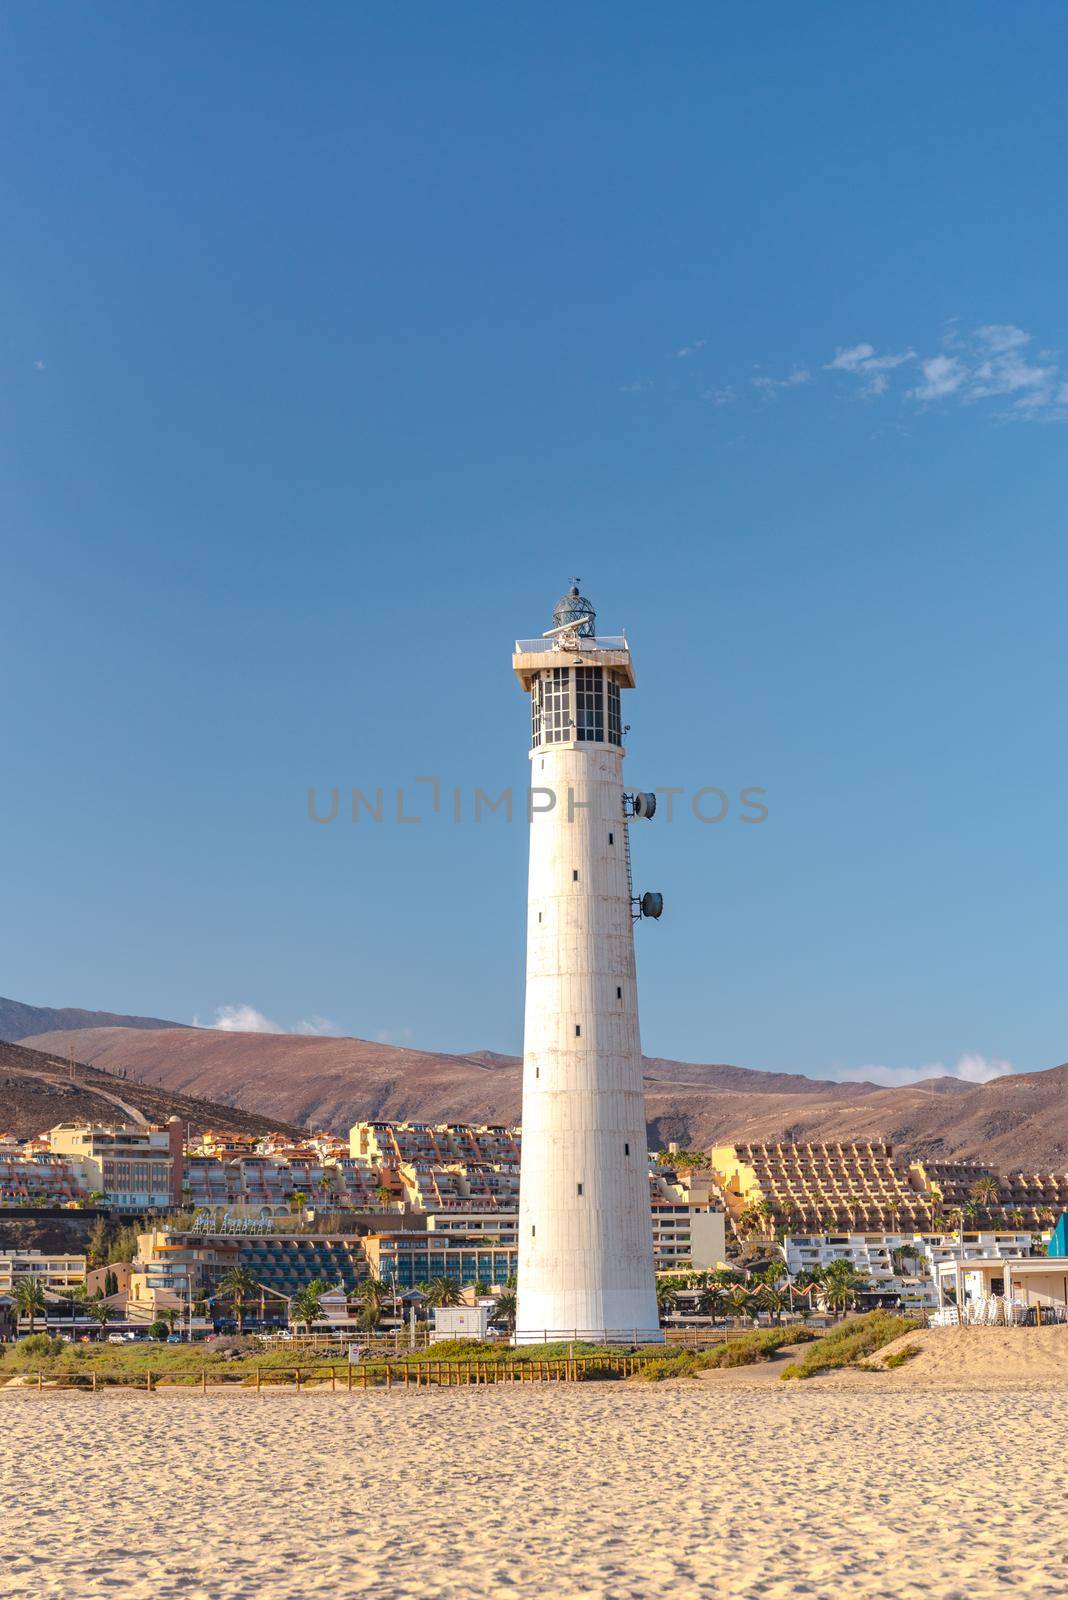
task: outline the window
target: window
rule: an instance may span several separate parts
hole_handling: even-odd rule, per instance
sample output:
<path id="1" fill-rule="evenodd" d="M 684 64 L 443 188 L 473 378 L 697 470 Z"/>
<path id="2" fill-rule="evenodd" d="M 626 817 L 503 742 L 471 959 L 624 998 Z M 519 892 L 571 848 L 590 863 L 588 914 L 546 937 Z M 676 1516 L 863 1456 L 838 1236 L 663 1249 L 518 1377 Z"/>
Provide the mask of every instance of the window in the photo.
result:
<path id="1" fill-rule="evenodd" d="M 577 1193 L 580 1198 L 583 1194 L 583 1183 L 579 1182 L 577 1185 Z"/>
<path id="2" fill-rule="evenodd" d="M 617 1000 L 622 1000 L 622 986 L 617 986 L 616 992 Z"/>
<path id="3" fill-rule="evenodd" d="M 555 667 L 542 680 L 541 718 L 542 742 L 546 743 L 567 741 L 571 735 L 570 696 L 570 669 L 566 667 Z"/>
<path id="4" fill-rule="evenodd" d="M 614 843 L 614 833 L 611 831 L 609 831 L 608 838 L 608 843 L 611 847 Z"/>
<path id="5" fill-rule="evenodd" d="M 542 914 L 539 910 L 538 917 L 538 922 L 541 923 L 542 921 Z"/>
<path id="6" fill-rule="evenodd" d="M 624 1146 L 624 1150 L 625 1156 L 629 1156 L 630 1152 L 629 1142 L 625 1142 Z"/>
<path id="7" fill-rule="evenodd" d="M 575 668 L 575 723 L 577 740 L 602 742 L 604 737 L 603 680 L 603 669 L 599 667 L 580 667 Z"/>
<path id="8" fill-rule="evenodd" d="M 575 1026 L 575 1037 L 581 1037 L 581 1025 L 577 1024 Z"/>
<path id="9" fill-rule="evenodd" d="M 607 738 L 609 743 L 618 745 L 622 744 L 622 731 L 620 693 L 619 685 L 614 681 L 610 680 L 607 687 L 607 707 L 608 727 Z"/>
<path id="10" fill-rule="evenodd" d="M 579 873 L 578 869 L 573 869 L 572 878 L 573 882 L 577 882 L 579 879 Z"/>
<path id="11" fill-rule="evenodd" d="M 532 1237 L 536 1236 L 536 1225 L 531 1225 L 531 1235 Z"/>
<path id="12" fill-rule="evenodd" d="M 541 743 L 541 679 L 537 677 L 532 684 L 531 699 L 532 734 L 531 741 L 533 748 Z"/>

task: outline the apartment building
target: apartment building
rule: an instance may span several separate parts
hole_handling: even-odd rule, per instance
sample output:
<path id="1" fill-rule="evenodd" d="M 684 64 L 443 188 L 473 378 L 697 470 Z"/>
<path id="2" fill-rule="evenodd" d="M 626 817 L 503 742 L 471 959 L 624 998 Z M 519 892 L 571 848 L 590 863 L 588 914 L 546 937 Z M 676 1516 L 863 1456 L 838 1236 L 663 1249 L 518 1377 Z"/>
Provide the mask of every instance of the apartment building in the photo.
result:
<path id="1" fill-rule="evenodd" d="M 892 1146 L 881 1141 L 869 1140 L 853 1142 L 783 1143 L 743 1143 L 715 1146 L 711 1153 L 712 1168 L 736 1228 L 744 1231 L 746 1213 L 762 1207 L 771 1226 L 806 1231 L 855 1232 L 862 1231 L 921 1231 L 929 1225 L 936 1198 L 911 1178 L 909 1169 L 895 1160 Z"/>
<path id="2" fill-rule="evenodd" d="M 475 1236 L 429 1228 L 425 1231 L 370 1234 L 362 1242 L 370 1274 L 393 1284 L 402 1292 L 443 1277 L 463 1286 L 483 1282 L 493 1288 L 502 1287 L 517 1273 L 518 1251 L 516 1242 L 506 1243 Z"/>
<path id="3" fill-rule="evenodd" d="M 87 1198 L 88 1192 L 80 1181 L 72 1163 L 64 1157 L 17 1144 L 14 1140 L 0 1141 L 0 1205 L 13 1206 L 41 1204 L 64 1206 Z"/>
<path id="4" fill-rule="evenodd" d="M 150 1126 L 93 1126 L 59 1125 L 48 1131 L 50 1152 L 67 1159 L 84 1191 L 102 1194 L 106 1204 L 121 1211 L 140 1212 L 180 1205 L 182 1196 L 183 1128 L 178 1119 L 172 1117 L 164 1129 Z"/>
<path id="5" fill-rule="evenodd" d="M 62 1294 L 86 1282 L 86 1255 L 31 1250 L 0 1251 L 0 1295 L 11 1295 L 21 1278 L 37 1278 L 46 1291 Z"/>

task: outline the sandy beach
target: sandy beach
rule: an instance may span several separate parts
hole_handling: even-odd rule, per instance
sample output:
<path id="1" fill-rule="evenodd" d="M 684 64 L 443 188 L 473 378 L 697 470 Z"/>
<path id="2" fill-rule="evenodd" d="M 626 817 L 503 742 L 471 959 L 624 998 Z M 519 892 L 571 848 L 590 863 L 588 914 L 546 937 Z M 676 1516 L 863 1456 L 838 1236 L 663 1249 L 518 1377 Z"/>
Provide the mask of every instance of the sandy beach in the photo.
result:
<path id="1" fill-rule="evenodd" d="M 847 1373 L 798 1385 L 734 1371 L 668 1385 L 611 1384 L 357 1394 L 7 1393 L 0 1458 L 0 1558 L 5 1596 L 87 1600 L 120 1594 L 130 1600 L 290 1600 L 316 1593 L 373 1593 L 382 1600 L 475 1600 L 482 1597 L 630 1600 L 671 1593 L 729 1597 L 844 1596 L 877 1599 L 1063 1595 L 1068 1547 L 1062 1490 L 1068 1390 L 1049 1376 L 1068 1348 L 1064 1330 L 1049 1330 L 1044 1353 L 1014 1329 L 920 1335 L 930 1351 L 887 1374 Z"/>

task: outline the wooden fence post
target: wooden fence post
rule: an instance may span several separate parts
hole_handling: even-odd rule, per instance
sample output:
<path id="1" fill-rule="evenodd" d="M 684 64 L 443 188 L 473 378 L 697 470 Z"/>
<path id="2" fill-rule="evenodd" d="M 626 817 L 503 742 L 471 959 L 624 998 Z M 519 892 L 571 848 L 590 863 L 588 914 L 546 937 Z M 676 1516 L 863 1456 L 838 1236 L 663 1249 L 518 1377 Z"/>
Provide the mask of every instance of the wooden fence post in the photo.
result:
<path id="1" fill-rule="evenodd" d="M 202 1392 L 206 1395 L 207 1387 L 207 1371 L 205 1367 L 202 1371 Z"/>

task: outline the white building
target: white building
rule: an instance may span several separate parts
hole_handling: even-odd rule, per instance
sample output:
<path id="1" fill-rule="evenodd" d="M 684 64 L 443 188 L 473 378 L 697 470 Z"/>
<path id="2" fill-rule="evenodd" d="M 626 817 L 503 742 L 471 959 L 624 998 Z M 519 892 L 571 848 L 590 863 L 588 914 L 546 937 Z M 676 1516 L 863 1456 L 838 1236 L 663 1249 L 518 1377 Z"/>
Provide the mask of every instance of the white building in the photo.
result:
<path id="1" fill-rule="evenodd" d="M 1031 1235 L 1019 1232 L 985 1231 L 960 1235 L 877 1232 L 842 1234 L 803 1234 L 785 1236 L 780 1247 L 791 1278 L 806 1270 L 825 1268 L 835 1261 L 848 1261 L 876 1292 L 898 1295 L 905 1304 L 935 1305 L 935 1271 L 941 1261 L 981 1257 L 1001 1259 L 1021 1259 L 1030 1255 Z"/>
<path id="2" fill-rule="evenodd" d="M 633 934 L 636 905 L 631 882 L 627 816 L 636 809 L 624 797 L 621 691 L 635 684 L 626 638 L 596 639 L 594 610 L 575 588 L 555 607 L 552 628 L 538 640 L 517 641 L 512 667 L 531 702 L 531 798 L 519 1250 L 517 1342 L 570 1331 L 595 1340 L 651 1341 L 661 1338 L 656 1305 Z M 659 916 L 659 896 L 648 895 L 642 904 L 647 915 Z"/>
<path id="3" fill-rule="evenodd" d="M 657 1272 L 688 1267 L 707 1269 L 726 1264 L 725 1214 L 722 1209 L 669 1194 L 654 1194 L 652 1206 L 652 1231 L 654 1267 Z M 468 1242 L 481 1239 L 498 1241 L 505 1246 L 517 1246 L 519 1221 L 517 1212 L 469 1213 L 454 1214 L 432 1213 L 426 1217 L 428 1234 L 445 1234 L 462 1237 Z"/>

